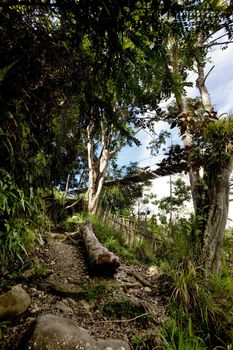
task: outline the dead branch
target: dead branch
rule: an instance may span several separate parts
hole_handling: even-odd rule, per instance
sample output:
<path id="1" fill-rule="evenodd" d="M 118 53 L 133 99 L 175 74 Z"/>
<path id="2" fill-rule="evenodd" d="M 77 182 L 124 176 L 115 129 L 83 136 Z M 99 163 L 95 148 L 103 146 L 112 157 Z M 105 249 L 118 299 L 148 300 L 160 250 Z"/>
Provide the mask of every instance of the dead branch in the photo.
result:
<path id="1" fill-rule="evenodd" d="M 141 284 L 150 288 L 153 288 L 153 286 L 146 280 L 138 275 L 136 272 L 132 271 L 126 271 L 126 273 L 130 276 L 132 276 L 136 278 Z"/>

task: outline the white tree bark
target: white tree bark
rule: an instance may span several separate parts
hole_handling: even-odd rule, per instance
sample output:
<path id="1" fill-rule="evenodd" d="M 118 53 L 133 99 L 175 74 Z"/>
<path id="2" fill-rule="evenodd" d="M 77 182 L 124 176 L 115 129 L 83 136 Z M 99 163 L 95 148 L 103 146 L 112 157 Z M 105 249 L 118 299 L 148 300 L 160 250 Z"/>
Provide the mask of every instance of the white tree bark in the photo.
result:
<path id="1" fill-rule="evenodd" d="M 88 143 L 87 142 L 88 158 L 89 181 L 88 190 L 88 212 L 92 214 L 92 215 L 96 214 L 100 200 L 100 196 L 104 183 L 109 160 L 110 158 L 110 147 L 111 133 L 108 133 L 107 129 L 104 125 L 104 123 L 101 123 L 101 139 L 102 147 L 99 158 L 94 161 L 93 130 L 93 126 L 89 125 L 87 129 Z"/>
<path id="2" fill-rule="evenodd" d="M 198 87 L 202 100 L 203 105 L 206 111 L 207 111 L 210 113 L 214 111 L 214 107 L 213 107 L 209 93 L 206 86 L 205 81 L 206 80 L 204 72 L 204 68 L 202 64 L 198 63 L 197 65 L 198 71 L 197 87 Z"/>
<path id="3" fill-rule="evenodd" d="M 190 163 L 189 166 L 189 177 L 192 196 L 195 215 L 198 211 L 198 205 L 200 201 L 199 196 L 200 198 L 199 191 L 199 185 L 198 187 L 200 177 L 198 169 L 193 169 L 192 163 Z M 179 51 L 178 42 L 174 39 L 172 46 L 172 65 L 173 73 L 176 77 L 180 77 L 179 58 Z M 188 110 L 187 101 L 185 97 L 178 91 L 175 91 L 175 94 L 176 102 L 178 106 L 181 117 L 184 116 L 188 116 L 189 111 Z M 193 143 L 192 136 L 187 130 L 183 138 L 183 142 L 185 147 L 191 147 Z"/>
<path id="4" fill-rule="evenodd" d="M 120 258 L 113 253 L 109 251 L 99 242 L 94 233 L 90 222 L 86 222 L 82 227 L 81 232 L 85 247 L 87 251 L 90 265 L 93 273 L 105 275 L 112 275 L 116 273 L 117 269 L 120 265 Z"/>

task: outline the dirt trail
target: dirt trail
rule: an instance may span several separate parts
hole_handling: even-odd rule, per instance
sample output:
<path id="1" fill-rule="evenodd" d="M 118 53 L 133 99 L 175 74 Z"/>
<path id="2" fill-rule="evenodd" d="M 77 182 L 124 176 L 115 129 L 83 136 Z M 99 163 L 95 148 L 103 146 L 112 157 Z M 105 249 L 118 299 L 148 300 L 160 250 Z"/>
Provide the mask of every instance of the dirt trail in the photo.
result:
<path id="1" fill-rule="evenodd" d="M 0 349 L 17 349 L 19 341 L 39 315 L 46 313 L 50 313 L 77 321 L 81 327 L 88 329 L 92 335 L 103 338 L 110 337 L 123 339 L 129 342 L 133 349 L 150 349 L 161 344 L 158 335 L 159 327 L 166 318 L 166 312 L 162 301 L 158 294 L 157 285 L 157 273 L 156 268 L 144 266 L 126 265 L 122 263 L 117 274 L 112 278 L 93 277 L 89 275 L 84 249 L 80 240 L 76 240 L 63 234 L 53 235 L 49 234 L 45 248 L 38 249 L 36 254 L 38 258 L 51 273 L 45 278 L 35 278 L 20 283 L 32 299 L 32 304 L 28 311 L 12 323 L 5 334 Z"/>

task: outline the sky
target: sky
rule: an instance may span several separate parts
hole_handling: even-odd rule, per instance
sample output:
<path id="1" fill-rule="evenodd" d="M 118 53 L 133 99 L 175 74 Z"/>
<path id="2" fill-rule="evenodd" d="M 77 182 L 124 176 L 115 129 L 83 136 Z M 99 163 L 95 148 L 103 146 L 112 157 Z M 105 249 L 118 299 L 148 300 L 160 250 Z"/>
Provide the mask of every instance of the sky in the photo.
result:
<path id="1" fill-rule="evenodd" d="M 227 50 L 223 50 L 218 46 L 216 46 L 209 55 L 209 61 L 205 69 L 205 74 L 214 66 L 206 81 L 206 84 L 210 94 L 212 102 L 214 105 L 215 109 L 219 114 L 233 112 L 233 43 L 228 46 Z M 118 163 L 122 165 L 126 165 L 133 161 L 137 161 L 140 167 L 150 166 L 152 169 L 156 169 L 156 165 L 163 157 L 162 153 L 156 157 L 152 157 L 148 148 L 147 149 L 149 142 L 152 138 L 147 131 L 142 130 L 137 135 L 141 143 L 140 147 L 135 146 L 131 147 L 124 147 L 118 157 Z M 150 191 L 157 194 L 158 198 L 169 196 L 170 191 L 169 184 L 169 177 L 163 177 L 153 181 L 153 185 Z M 194 87 L 192 88 L 187 88 L 187 97 L 195 97 L 199 96 L 198 90 Z M 163 129 L 168 127 L 165 122 L 159 122 L 156 130 L 158 133 Z M 173 144 L 177 143 L 180 139 L 177 131 L 175 131 L 172 136 L 172 140 Z M 228 217 L 233 221 L 233 201 L 231 203 Z M 191 71 L 189 78 L 194 84 L 197 77 L 195 73 Z M 233 227 L 233 222 L 229 221 L 228 224 Z M 188 174 L 185 177 L 188 183 Z"/>

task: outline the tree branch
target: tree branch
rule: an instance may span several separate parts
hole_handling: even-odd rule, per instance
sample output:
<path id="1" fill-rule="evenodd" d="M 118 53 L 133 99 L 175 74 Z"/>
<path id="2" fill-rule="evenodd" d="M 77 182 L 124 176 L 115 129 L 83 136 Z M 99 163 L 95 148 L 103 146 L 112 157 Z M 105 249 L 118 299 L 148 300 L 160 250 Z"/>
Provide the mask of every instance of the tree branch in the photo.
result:
<path id="1" fill-rule="evenodd" d="M 68 174 L 67 178 L 65 191 L 64 195 L 66 198 L 68 191 L 70 177 L 70 174 Z"/>
<path id="2" fill-rule="evenodd" d="M 227 33 L 226 33 L 222 35 L 215 39 L 214 39 L 208 43 L 208 45 L 212 45 L 212 43 L 214 43 L 218 40 L 226 36 L 227 35 L 229 34 Z"/>
<path id="3" fill-rule="evenodd" d="M 227 45 L 233 43 L 233 41 L 225 41 L 227 42 L 214 43 L 210 45 L 205 45 L 204 47 L 208 48 L 214 46 Z"/>
<path id="4" fill-rule="evenodd" d="M 111 320 L 97 321 L 100 323 L 116 323 L 127 322 L 131 322 L 139 318 L 150 315 L 152 313 L 148 312 L 146 313 L 144 313 L 140 315 L 133 317 L 135 318 L 129 319 L 115 320 Z"/>
<path id="5" fill-rule="evenodd" d="M 215 67 L 215 65 L 213 65 L 211 69 L 209 71 L 204 78 L 203 83 L 204 85 L 207 78 L 211 72 Z"/>
<path id="6" fill-rule="evenodd" d="M 65 209 L 71 208 L 76 205 L 80 200 L 81 202 L 81 198 L 79 198 L 79 199 L 70 205 L 65 207 Z"/>

